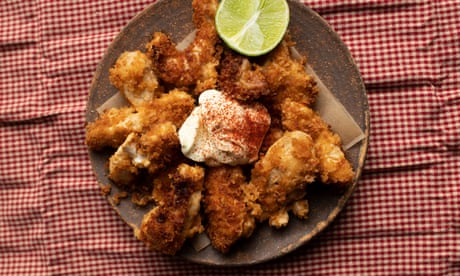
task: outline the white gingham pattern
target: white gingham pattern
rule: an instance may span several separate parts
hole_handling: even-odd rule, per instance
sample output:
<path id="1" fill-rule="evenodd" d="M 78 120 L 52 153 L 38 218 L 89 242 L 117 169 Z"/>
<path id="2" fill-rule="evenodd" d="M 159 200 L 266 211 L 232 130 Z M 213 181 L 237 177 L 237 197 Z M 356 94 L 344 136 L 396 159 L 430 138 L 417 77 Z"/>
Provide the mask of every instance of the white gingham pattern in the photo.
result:
<path id="1" fill-rule="evenodd" d="M 330 24 L 348 46 L 362 74 L 368 93 L 371 116 L 371 136 L 367 162 L 362 180 L 347 206 L 334 223 L 316 239 L 285 257 L 253 267 L 235 268 L 217 268 L 198 265 L 149 251 L 133 237 L 132 230 L 122 222 L 101 195 L 92 173 L 84 142 L 84 116 L 88 90 L 96 66 L 110 42 L 125 24 L 152 1 L 116 1 L 63 1 L 1 1 L 0 6 L 0 275 L 450 275 L 460 275 L 460 6 L 457 1 L 314 0 L 306 2 Z"/>

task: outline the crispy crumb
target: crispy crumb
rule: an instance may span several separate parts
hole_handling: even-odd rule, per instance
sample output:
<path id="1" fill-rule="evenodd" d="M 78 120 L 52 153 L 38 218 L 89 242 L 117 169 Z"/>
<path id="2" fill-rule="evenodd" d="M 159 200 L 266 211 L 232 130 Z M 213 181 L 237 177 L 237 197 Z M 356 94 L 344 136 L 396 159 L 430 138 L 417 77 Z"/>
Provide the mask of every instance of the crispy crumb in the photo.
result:
<path id="1" fill-rule="evenodd" d="M 122 191 L 118 193 L 116 193 L 116 194 L 112 196 L 113 203 L 114 205 L 118 205 L 121 201 L 123 199 L 128 197 L 128 193 L 126 191 Z"/>
<path id="2" fill-rule="evenodd" d="M 131 198 L 131 202 L 136 205 L 139 206 L 145 206 L 153 201 L 152 195 L 149 193 L 133 192 Z"/>
<path id="3" fill-rule="evenodd" d="M 103 196 L 108 196 L 110 194 L 111 190 L 111 186 L 110 184 L 104 185 L 106 184 L 100 184 L 100 189 Z"/>

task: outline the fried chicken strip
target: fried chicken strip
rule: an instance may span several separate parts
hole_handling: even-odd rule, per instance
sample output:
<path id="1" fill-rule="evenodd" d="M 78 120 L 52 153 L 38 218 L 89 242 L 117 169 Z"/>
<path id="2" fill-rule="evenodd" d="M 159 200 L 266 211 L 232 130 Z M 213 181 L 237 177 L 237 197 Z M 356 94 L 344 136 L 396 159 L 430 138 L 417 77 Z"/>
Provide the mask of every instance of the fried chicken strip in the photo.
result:
<path id="1" fill-rule="evenodd" d="M 138 107 L 139 112 L 136 113 L 139 126 L 135 129 L 126 128 L 122 134 L 129 133 L 125 141 L 109 159 L 109 172 L 108 177 L 118 185 L 123 186 L 135 183 L 137 176 L 141 169 L 146 169 L 149 173 L 153 174 L 164 168 L 173 162 L 176 158 L 180 156 L 180 144 L 177 132 L 177 126 L 180 126 L 194 107 L 194 99 L 188 94 L 178 90 L 174 90 L 169 93 L 163 94 L 160 98 L 156 98 L 149 103 Z M 105 130 L 104 125 L 100 125 L 98 129 Z M 96 140 L 99 136 L 92 137 Z M 100 124 L 99 119 L 95 123 Z"/>
<path id="2" fill-rule="evenodd" d="M 255 219 L 247 205 L 243 188 L 247 183 L 242 171 L 241 167 L 222 166 L 207 169 L 205 180 L 205 194 L 203 199 L 204 209 L 207 216 L 207 232 L 213 246 L 218 250 L 224 253 L 228 252 L 232 245 L 238 240 L 243 237 L 249 237 L 252 233 L 255 227 Z"/>
<path id="3" fill-rule="evenodd" d="M 86 131 L 85 144 L 92 150 L 100 150 L 106 147 L 116 148 L 122 144 L 131 132 L 138 132 L 142 130 L 143 126 L 141 119 L 141 115 L 132 107 L 118 108 L 120 109 L 112 108 L 107 110 L 102 113 L 97 120 L 88 124 L 86 127 Z"/>
<path id="4" fill-rule="evenodd" d="M 354 176 L 353 168 L 346 158 L 342 148 L 340 137 L 335 133 L 333 133 L 329 126 L 322 120 L 319 114 L 312 109 L 300 103 L 288 99 L 282 103 L 282 125 L 288 130 L 300 130 L 305 132 L 312 136 L 316 153 L 319 160 L 319 174 L 322 182 L 327 184 L 346 185 L 352 181 Z"/>
<path id="5" fill-rule="evenodd" d="M 192 4 L 193 12 L 193 21 L 197 30 L 195 38 L 188 47 L 182 51 L 177 49 L 175 43 L 165 34 L 161 32 L 155 32 L 153 38 L 147 45 L 147 54 L 152 60 L 155 72 L 164 82 L 180 87 L 195 86 L 194 91 L 198 94 L 207 89 L 215 88 L 217 80 L 217 73 L 216 68 L 219 62 L 220 51 L 215 49 L 218 41 L 218 37 L 215 29 L 214 18 L 218 3 L 218 0 L 193 0 Z"/>
<path id="6" fill-rule="evenodd" d="M 258 218 L 261 221 L 268 219 L 270 225 L 278 228 L 287 225 L 289 218 L 288 211 L 295 207 L 301 207 L 293 205 L 296 202 L 303 199 L 306 194 L 306 187 L 309 183 L 313 182 L 317 173 L 318 160 L 315 153 L 313 141 L 311 137 L 302 131 L 287 132 L 269 148 L 266 154 L 255 165 L 251 172 L 251 179 L 250 183 L 254 188 L 253 194 L 262 211 Z M 296 214 L 302 214 L 301 210 L 296 210 Z"/>
<path id="7" fill-rule="evenodd" d="M 140 114 L 144 129 L 148 129 L 153 124 L 166 122 L 170 122 L 179 129 L 185 120 L 195 107 L 195 101 L 192 96 L 184 91 L 178 89 L 174 89 L 166 93 L 162 94 L 157 98 L 150 102 L 136 108 Z"/>
<path id="8" fill-rule="evenodd" d="M 130 133 L 142 133 L 148 130 L 152 125 L 169 121 L 177 128 L 179 128 L 191 112 L 195 105 L 193 97 L 187 93 L 177 89 L 175 89 L 167 93 L 162 94 L 150 101 L 134 108 L 135 107 L 112 108 L 105 111 L 93 122 L 89 123 L 86 127 L 86 134 L 85 141 L 88 147 L 92 150 L 100 150 L 106 147 L 117 148 L 124 142 Z"/>
<path id="9" fill-rule="evenodd" d="M 140 137 L 138 150 L 141 156 L 145 156 L 148 162 L 142 162 L 142 165 L 147 168 L 149 173 L 154 174 L 173 162 L 180 154 L 180 144 L 176 126 L 171 121 L 166 122 L 153 125 L 149 130 Z"/>
<path id="10" fill-rule="evenodd" d="M 111 82 L 124 96 L 132 106 L 136 107 L 144 104 L 152 100 L 156 91 L 161 93 L 161 88 L 155 75 L 152 69 L 152 63 L 146 54 L 139 51 L 128 51 L 121 54 L 114 65 L 109 72 L 110 73 L 109 78 Z"/>
<path id="11" fill-rule="evenodd" d="M 139 173 L 139 169 L 132 160 L 135 159 L 136 148 L 139 140 L 139 135 L 136 133 L 130 133 L 127 137 L 125 141 L 119 146 L 117 150 L 109 159 L 109 169 L 108 178 L 121 187 L 126 187 L 131 184 L 135 181 Z"/>
<path id="12" fill-rule="evenodd" d="M 135 133 L 130 133 L 125 141 L 109 159 L 109 171 L 108 178 L 121 186 L 125 186 L 134 183 L 141 169 L 147 169 L 149 173 L 154 174 L 172 163 L 180 154 L 180 144 L 175 126 L 170 122 L 153 124 L 150 129 L 143 134 Z"/>
<path id="13" fill-rule="evenodd" d="M 262 66 L 262 71 L 267 81 L 272 92 L 267 100 L 269 104 L 268 108 L 278 112 L 283 101 L 288 98 L 308 106 L 314 103 L 318 92 L 314 79 L 306 73 L 305 68 L 306 59 L 304 58 L 300 60 L 293 58 L 289 49 L 294 45 L 288 33 L 284 39 L 267 57 L 265 62 Z"/>
<path id="14" fill-rule="evenodd" d="M 140 228 L 136 230 L 135 234 L 138 239 L 142 241 L 151 249 L 170 255 L 174 255 L 180 250 L 186 239 L 190 238 L 204 230 L 199 212 L 204 179 L 204 169 L 198 166 L 191 166 L 183 163 L 171 172 L 166 172 L 154 180 L 154 189 L 153 196 L 156 203 L 156 206 L 144 216 Z"/>
<path id="15" fill-rule="evenodd" d="M 220 71 L 218 81 L 219 88 L 225 93 L 238 100 L 246 101 L 257 100 L 262 96 L 266 96 L 271 92 L 267 81 L 259 65 L 250 62 L 249 59 L 230 50 L 226 49 L 223 53 L 223 57 L 220 64 Z"/>

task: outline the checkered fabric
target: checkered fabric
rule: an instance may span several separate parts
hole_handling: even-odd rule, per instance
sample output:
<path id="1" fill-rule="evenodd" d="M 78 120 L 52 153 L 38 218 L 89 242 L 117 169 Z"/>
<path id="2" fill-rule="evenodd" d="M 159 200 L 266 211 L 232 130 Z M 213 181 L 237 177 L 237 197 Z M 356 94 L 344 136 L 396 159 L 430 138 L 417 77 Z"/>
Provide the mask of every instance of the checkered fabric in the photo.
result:
<path id="1" fill-rule="evenodd" d="M 305 2 L 328 22 L 349 48 L 361 72 L 367 89 L 371 116 L 371 135 L 367 161 L 362 179 L 346 208 L 332 225 L 317 238 L 287 256 L 259 265 L 241 268 L 220 268 L 203 266 L 149 251 L 133 237 L 132 230 L 121 220 L 103 197 L 92 172 L 84 141 L 85 108 L 90 84 L 97 65 L 108 45 L 125 24 L 153 1 L 80 0 L 26 1 L 0 1 L 0 275 L 451 275 L 460 275 L 460 6 L 458 1 L 422 0 L 387 1 L 383 0 L 351 0 L 347 1 L 313 0 Z"/>

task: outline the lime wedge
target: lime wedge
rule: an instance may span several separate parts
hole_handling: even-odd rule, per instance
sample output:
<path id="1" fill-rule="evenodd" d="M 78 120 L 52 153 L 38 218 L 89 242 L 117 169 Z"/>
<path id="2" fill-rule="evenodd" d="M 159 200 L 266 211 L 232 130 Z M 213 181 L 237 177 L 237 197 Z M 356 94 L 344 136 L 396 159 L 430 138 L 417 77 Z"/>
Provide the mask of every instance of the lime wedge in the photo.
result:
<path id="1" fill-rule="evenodd" d="M 216 13 L 215 22 L 217 32 L 223 41 L 232 49 L 244 55 L 251 56 L 257 56 L 265 54 L 269 52 L 278 45 L 283 38 L 289 23 L 289 7 L 286 0 L 221 0 Z"/>

